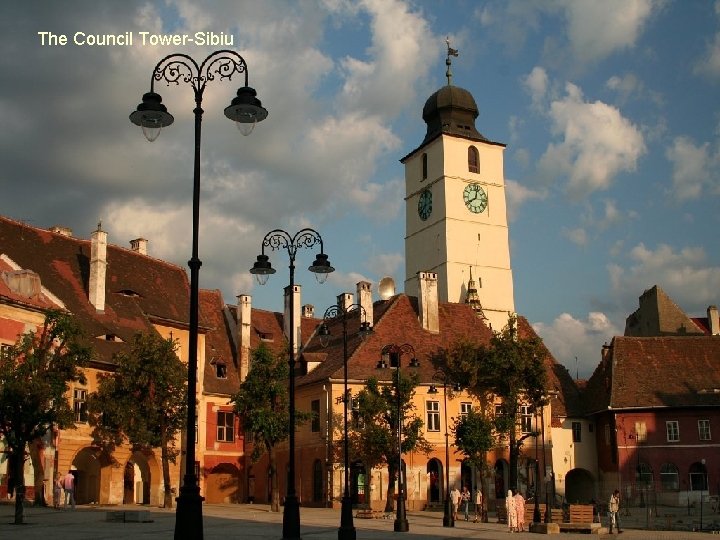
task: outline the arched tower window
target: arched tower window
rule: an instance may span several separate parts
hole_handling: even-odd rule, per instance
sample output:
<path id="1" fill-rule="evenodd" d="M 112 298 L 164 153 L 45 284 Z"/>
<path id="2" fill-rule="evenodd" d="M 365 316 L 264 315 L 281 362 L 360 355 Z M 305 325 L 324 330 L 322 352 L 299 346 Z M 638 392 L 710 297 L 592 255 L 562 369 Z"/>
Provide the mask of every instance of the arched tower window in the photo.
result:
<path id="1" fill-rule="evenodd" d="M 468 166 L 469 172 L 479 173 L 479 153 L 476 147 L 470 146 L 468 149 Z"/>
<path id="2" fill-rule="evenodd" d="M 427 179 L 428 171 L 428 161 L 427 154 L 423 152 L 422 157 L 422 178 L 423 180 Z"/>

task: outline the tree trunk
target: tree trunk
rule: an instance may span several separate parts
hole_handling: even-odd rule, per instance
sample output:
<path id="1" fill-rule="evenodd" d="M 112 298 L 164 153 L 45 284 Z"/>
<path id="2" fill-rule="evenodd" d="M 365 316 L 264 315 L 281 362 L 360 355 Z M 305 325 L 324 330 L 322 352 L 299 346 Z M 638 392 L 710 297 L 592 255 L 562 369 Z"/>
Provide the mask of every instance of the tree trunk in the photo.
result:
<path id="1" fill-rule="evenodd" d="M 389 513 L 393 512 L 394 508 L 394 499 L 396 490 L 395 489 L 396 481 L 395 483 L 396 470 L 392 463 L 388 463 L 388 485 L 387 490 L 385 512 Z"/>
<path id="2" fill-rule="evenodd" d="M 509 481 L 508 485 L 515 495 L 517 491 L 517 483 L 518 479 L 517 470 L 519 450 L 516 440 L 516 435 L 514 429 L 509 432 L 509 466 L 508 477 Z"/>
<path id="3" fill-rule="evenodd" d="M 163 505 L 164 508 L 172 508 L 173 504 L 173 495 L 171 489 L 171 484 L 169 466 L 169 461 L 167 445 L 167 441 L 163 441 L 161 449 L 161 458 L 163 477 L 164 492 Z"/>
<path id="4" fill-rule="evenodd" d="M 11 450 L 15 455 L 14 463 L 15 489 L 15 503 L 14 524 L 24 524 L 24 506 L 25 492 L 24 469 L 24 459 L 25 441 L 20 440 L 15 448 L 11 448 Z"/>
<path id="5" fill-rule="evenodd" d="M 271 480 L 271 495 L 270 508 L 271 512 L 280 512 L 280 500 L 277 474 L 276 451 L 273 445 L 268 449 L 270 474 Z"/>
<path id="6" fill-rule="evenodd" d="M 34 506 L 47 506 L 45 488 L 44 446 L 44 445 L 41 439 L 35 439 L 29 446 L 31 461 L 33 467 L 34 477 L 34 488 L 35 492 L 34 501 Z M 53 489 L 50 485 L 48 489 Z"/>
<path id="7" fill-rule="evenodd" d="M 483 496 L 482 501 L 482 511 L 481 522 L 486 523 L 488 522 L 488 508 L 490 485 L 490 480 L 489 469 L 487 461 L 487 452 L 484 453 L 483 465 L 481 471 L 481 488 Z"/>

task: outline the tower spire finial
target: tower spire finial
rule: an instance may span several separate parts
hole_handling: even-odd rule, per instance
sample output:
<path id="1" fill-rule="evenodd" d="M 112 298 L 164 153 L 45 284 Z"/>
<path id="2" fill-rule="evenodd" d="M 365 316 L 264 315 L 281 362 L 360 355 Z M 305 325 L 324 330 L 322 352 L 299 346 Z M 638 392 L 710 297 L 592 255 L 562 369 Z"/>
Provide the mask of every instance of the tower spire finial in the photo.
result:
<path id="1" fill-rule="evenodd" d="M 449 36 L 446 37 L 447 52 L 446 65 L 447 67 L 446 76 L 448 80 L 448 86 L 450 86 L 452 77 L 451 68 L 451 56 L 459 57 L 459 51 L 450 47 L 450 43 Z"/>

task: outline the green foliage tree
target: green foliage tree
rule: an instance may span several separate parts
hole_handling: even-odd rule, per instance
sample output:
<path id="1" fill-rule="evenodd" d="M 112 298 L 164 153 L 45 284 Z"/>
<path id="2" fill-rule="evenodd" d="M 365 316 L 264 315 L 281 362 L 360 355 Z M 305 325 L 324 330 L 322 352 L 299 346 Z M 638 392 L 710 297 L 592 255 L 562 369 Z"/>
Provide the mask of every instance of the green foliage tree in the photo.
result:
<path id="1" fill-rule="evenodd" d="M 156 333 L 135 334 L 129 351 L 115 355 L 116 371 L 99 376 L 98 390 L 88 397 L 89 420 L 94 427 L 93 434 L 100 445 L 110 451 L 126 438 L 133 447 L 145 449 L 160 448 L 164 488 L 164 507 L 171 508 L 173 499 L 169 466 L 176 461 L 178 451 L 176 440 L 178 433 L 185 427 L 187 410 L 187 367 L 176 355 L 176 344 L 170 339 L 164 339 Z"/>
<path id="2" fill-rule="evenodd" d="M 404 418 L 402 433 L 402 453 L 418 451 L 428 455 L 433 448 L 423 435 L 423 421 L 415 415 L 415 408 L 413 404 L 413 398 L 417 384 L 417 376 L 405 376 L 401 371 L 394 370 L 392 385 L 381 385 L 376 377 L 367 379 L 365 388 L 358 394 L 358 408 L 355 422 L 349 434 L 349 439 L 354 456 L 362 462 L 370 470 L 385 463 L 388 467 L 388 482 L 385 512 L 392 512 L 395 492 L 395 478 L 397 474 L 399 461 L 398 448 L 398 418 Z M 400 401 L 400 416 L 398 416 L 398 396 Z"/>
<path id="3" fill-rule="evenodd" d="M 27 445 L 46 434 L 54 427 L 62 429 L 74 428 L 74 416 L 66 395 L 71 382 L 86 382 L 81 368 L 90 362 L 91 350 L 83 339 L 82 333 L 76 322 L 69 314 L 59 311 L 47 311 L 42 327 L 35 331 L 30 331 L 22 335 L 15 344 L 0 354 L 0 433 L 12 457 L 13 468 L 11 472 L 16 492 L 14 524 L 22 524 L 24 520 L 23 502 L 25 494 L 24 475 L 25 454 Z M 39 480 L 42 486 L 42 474 Z"/>
<path id="4" fill-rule="evenodd" d="M 455 438 L 455 446 L 465 457 L 465 461 L 480 471 L 482 480 L 481 487 L 483 495 L 483 508 L 482 517 L 483 521 L 487 522 L 487 503 L 488 487 L 487 483 L 488 477 L 487 452 L 495 446 L 495 423 L 482 412 L 471 409 L 467 414 L 455 419 L 454 424 L 451 429 Z"/>
<path id="5" fill-rule="evenodd" d="M 492 403 L 497 397 L 502 401 L 496 412 L 494 421 L 496 433 L 508 439 L 509 449 L 509 486 L 514 492 L 517 488 L 517 465 L 521 447 L 526 436 L 519 436 L 520 407 L 525 404 L 537 409 L 545 404 L 547 377 L 544 361 L 547 351 L 538 337 L 526 338 L 518 336 L 516 317 L 512 317 L 502 331 L 494 333 L 489 345 L 477 347 L 467 343 L 460 343 L 443 355 L 447 362 L 445 368 L 450 379 L 467 381 L 465 386 L 484 403 Z"/>
<path id="6" fill-rule="evenodd" d="M 241 384 L 239 390 L 231 399 L 234 404 L 234 411 L 240 418 L 244 433 L 253 442 L 252 461 L 257 462 L 266 451 L 268 455 L 271 482 L 271 511 L 276 512 L 280 511 L 280 501 L 278 485 L 276 447 L 288 437 L 289 413 L 288 380 L 289 369 L 287 358 L 274 355 L 270 349 L 262 343 L 251 355 L 250 369 L 246 378 Z M 296 410 L 296 426 L 300 425 L 312 417 L 309 413 Z"/>

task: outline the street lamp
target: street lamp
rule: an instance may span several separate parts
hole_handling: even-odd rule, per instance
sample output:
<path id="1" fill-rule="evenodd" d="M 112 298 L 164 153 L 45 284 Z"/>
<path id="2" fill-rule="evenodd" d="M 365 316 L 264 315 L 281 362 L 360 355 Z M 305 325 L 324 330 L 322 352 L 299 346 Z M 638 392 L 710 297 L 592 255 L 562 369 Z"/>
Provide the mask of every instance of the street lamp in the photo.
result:
<path id="1" fill-rule="evenodd" d="M 540 464 L 538 454 L 538 437 L 539 433 L 538 428 L 538 417 L 537 410 L 535 410 L 535 430 L 534 434 L 535 454 L 535 490 L 533 518 L 534 523 L 541 523 L 541 518 L 539 506 L 540 494 Z"/>
<path id="2" fill-rule="evenodd" d="M 343 351 L 343 365 L 344 387 L 343 399 L 344 407 L 344 492 L 341 507 L 341 520 L 338 532 L 338 540 L 356 540 L 356 531 L 353 521 L 352 508 L 352 500 L 350 495 L 349 462 L 348 415 L 348 403 L 350 399 L 348 391 L 348 359 L 347 320 L 348 314 L 356 310 L 360 310 L 361 318 L 359 334 L 362 339 L 372 331 L 371 323 L 367 320 L 367 314 L 362 306 L 357 304 L 348 305 L 335 305 L 328 307 L 323 316 L 324 320 L 318 331 L 322 345 L 326 346 L 331 332 L 327 324 L 328 319 L 340 318 L 342 323 Z"/>
<path id="3" fill-rule="evenodd" d="M 164 57 L 155 67 L 151 77 L 150 92 L 143 95 L 142 101 L 129 116 L 132 123 L 141 127 L 147 140 L 151 142 L 157 139 L 162 128 L 169 126 L 174 122 L 174 118 L 163 104 L 161 96 L 154 91 L 155 81 L 164 81 L 168 84 L 189 83 L 193 89 L 195 102 L 195 133 L 192 234 L 192 256 L 188 263 L 190 270 L 190 296 L 187 408 L 185 476 L 177 502 L 174 539 L 203 539 L 202 504 L 198 479 L 195 473 L 195 435 L 197 359 L 199 324 L 199 271 L 201 264 L 198 255 L 200 178 L 200 156 L 203 94 L 207 83 L 214 80 L 230 80 L 235 73 L 245 74 L 245 85 L 238 90 L 237 96 L 225 110 L 225 116 L 241 125 L 252 127 L 242 129 L 243 134 L 248 135 L 256 123 L 265 119 L 268 113 L 256 97 L 256 91 L 248 86 L 248 70 L 246 62 L 238 53 L 228 50 L 212 52 L 200 65 L 192 58 L 184 54 L 175 54 Z"/>
<path id="4" fill-rule="evenodd" d="M 286 231 L 279 229 L 273 230 L 266 234 L 262 242 L 261 254 L 257 256 L 257 260 L 250 272 L 255 276 L 261 285 L 266 283 L 269 276 L 275 272 L 265 252 L 266 246 L 273 250 L 286 249 L 289 256 L 290 284 L 288 289 L 290 321 L 289 346 L 289 462 L 287 494 L 285 500 L 283 519 L 283 540 L 295 540 L 300 538 L 300 518 L 299 501 L 296 494 L 295 479 L 295 341 L 294 277 L 296 252 L 300 248 L 310 248 L 317 244 L 320 244 L 320 252 L 313 263 L 308 269 L 315 274 L 319 282 L 323 283 L 326 279 L 328 274 L 334 271 L 328 260 L 328 256 L 324 254 L 322 238 L 318 232 L 310 228 L 304 228 L 292 236 Z"/>
<path id="5" fill-rule="evenodd" d="M 405 532 L 409 531 L 409 524 L 406 516 L 405 499 L 405 489 L 402 471 L 402 433 L 403 417 L 401 403 L 400 375 L 402 354 L 411 354 L 411 359 L 409 363 L 410 367 L 416 368 L 421 365 L 416 358 L 414 348 L 408 343 L 401 345 L 391 344 L 384 346 L 381 352 L 381 359 L 377 366 L 380 370 L 389 367 L 384 357 L 396 358 L 396 385 L 398 449 L 398 498 L 396 518 L 394 522 L 394 532 Z"/>
<path id="6" fill-rule="evenodd" d="M 443 523 L 443 527 L 454 527 L 455 523 L 453 518 L 452 507 L 452 503 L 450 495 L 450 475 L 449 440 L 449 436 L 447 412 L 447 380 L 444 372 L 439 371 L 434 374 L 433 379 L 436 379 L 442 375 L 441 383 L 442 381 L 444 406 L 445 438 L 445 469 L 446 491 L 444 508 Z M 433 383 L 428 391 L 429 394 L 435 394 L 439 391 Z M 453 389 L 459 391 L 460 387 L 459 384 L 455 384 Z"/>

